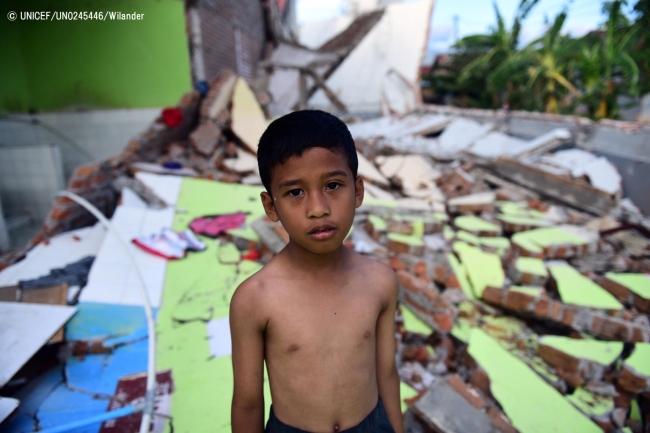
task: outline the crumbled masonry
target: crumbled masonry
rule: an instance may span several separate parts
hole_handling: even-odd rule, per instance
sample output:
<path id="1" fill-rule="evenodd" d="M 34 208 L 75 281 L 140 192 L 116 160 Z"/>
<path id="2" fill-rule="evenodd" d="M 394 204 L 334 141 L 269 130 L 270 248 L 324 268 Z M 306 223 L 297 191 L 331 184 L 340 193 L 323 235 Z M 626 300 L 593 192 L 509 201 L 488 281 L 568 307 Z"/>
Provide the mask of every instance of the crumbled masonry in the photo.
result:
<path id="1" fill-rule="evenodd" d="M 544 171 L 543 166 L 558 160 L 548 153 L 567 140 L 565 130 L 554 130 L 529 141 L 505 135 L 496 125 L 457 115 L 431 113 L 426 107 L 402 116 L 359 121 L 347 119 L 359 156 L 359 174 L 365 180 L 365 197 L 344 244 L 395 269 L 399 286 L 399 305 L 396 317 L 397 360 L 403 409 L 409 432 L 640 432 L 650 421 L 650 244 L 641 227 L 650 227 L 649 220 L 621 198 L 621 189 L 608 193 L 600 180 Z M 257 141 L 268 122 L 253 90 L 237 74 L 225 71 L 212 82 L 205 97 L 195 90 L 180 98 L 181 124 L 170 128 L 159 121 L 128 143 L 123 153 L 102 163 L 78 167 L 67 188 L 93 202 L 130 238 L 165 228 L 182 233 L 194 221 L 208 222 L 235 215 L 238 223 L 198 233 L 207 248 L 170 263 L 135 249 L 155 309 L 158 347 L 157 371 L 169 384 L 159 392 L 160 410 L 170 416 L 159 420 L 158 431 L 199 431 L 206 422 L 219 431 L 229 431 L 232 382 L 228 317 L 230 300 L 236 287 L 282 249 L 290 239 L 281 224 L 268 221 L 258 200 L 262 188 L 255 155 Z M 117 391 L 138 380 L 146 369 L 147 333 L 133 275 L 116 243 L 98 226 L 90 228 L 95 219 L 67 199 L 57 199 L 29 255 L 0 272 L 0 301 L 3 306 L 28 302 L 56 303 L 77 302 L 78 311 L 67 324 L 39 337 L 45 349 L 62 340 L 64 364 L 33 378 L 22 372 L 15 379 L 32 381 L 17 397 L 22 403 L 5 425 L 11 433 L 55 426 L 76 418 L 104 413 Z M 24 280 L 34 280 L 53 270 L 89 255 L 97 255 L 87 279 L 72 298 L 68 286 L 26 289 L 18 287 L 19 274 L 38 268 Z M 264 382 L 266 413 L 272 401 L 266 376 Z M 107 424 L 92 426 L 92 432 L 109 431 Z M 179 163 L 180 169 L 163 168 L 162 163 Z"/>

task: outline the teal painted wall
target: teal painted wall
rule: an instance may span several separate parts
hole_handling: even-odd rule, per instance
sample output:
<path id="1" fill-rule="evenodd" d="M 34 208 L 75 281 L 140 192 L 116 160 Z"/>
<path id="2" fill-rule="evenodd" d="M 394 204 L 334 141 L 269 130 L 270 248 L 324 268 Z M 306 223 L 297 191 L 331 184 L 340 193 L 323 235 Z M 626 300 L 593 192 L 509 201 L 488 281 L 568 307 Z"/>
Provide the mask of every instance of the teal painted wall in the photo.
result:
<path id="1" fill-rule="evenodd" d="M 190 61 L 185 26 L 184 5 L 181 0 L 58 0 L 32 0 L 28 2 L 8 1 L 0 19 L 5 20 L 0 27 L 0 58 L 5 67 L 0 68 L 0 111 L 52 111 L 76 108 L 131 108 L 175 105 L 183 93 L 191 89 Z M 78 11 L 97 12 L 116 11 L 145 14 L 142 21 L 23 21 L 19 18 L 11 23 L 7 18 L 7 13 L 12 10 L 16 12 L 25 11 Z"/>

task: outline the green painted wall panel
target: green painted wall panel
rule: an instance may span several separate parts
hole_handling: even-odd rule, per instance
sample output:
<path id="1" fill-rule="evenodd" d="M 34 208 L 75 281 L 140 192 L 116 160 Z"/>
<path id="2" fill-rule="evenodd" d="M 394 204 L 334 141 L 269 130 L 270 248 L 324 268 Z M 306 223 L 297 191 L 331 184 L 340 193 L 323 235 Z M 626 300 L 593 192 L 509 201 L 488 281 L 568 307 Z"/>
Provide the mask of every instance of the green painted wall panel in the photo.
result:
<path id="1" fill-rule="evenodd" d="M 2 50 L 3 58 L 18 63 L 21 57 L 23 67 L 3 74 L 18 83 L 15 91 L 2 98 L 0 110 L 18 111 L 26 106 L 41 111 L 58 110 L 72 108 L 130 108 L 175 105 L 182 94 L 191 89 L 190 60 L 185 25 L 184 4 L 179 0 L 98 0 L 91 3 L 78 0 L 65 0 L 59 1 L 35 0 L 26 4 L 15 4 L 15 11 L 77 11 L 98 12 L 115 11 L 142 13 L 145 19 L 139 21 L 96 20 L 78 21 L 17 21 L 4 23 L 2 33 L 20 42 Z M 20 86 L 21 80 L 17 76 L 27 83 L 27 90 Z M 13 101 L 18 96 L 20 101 Z"/>

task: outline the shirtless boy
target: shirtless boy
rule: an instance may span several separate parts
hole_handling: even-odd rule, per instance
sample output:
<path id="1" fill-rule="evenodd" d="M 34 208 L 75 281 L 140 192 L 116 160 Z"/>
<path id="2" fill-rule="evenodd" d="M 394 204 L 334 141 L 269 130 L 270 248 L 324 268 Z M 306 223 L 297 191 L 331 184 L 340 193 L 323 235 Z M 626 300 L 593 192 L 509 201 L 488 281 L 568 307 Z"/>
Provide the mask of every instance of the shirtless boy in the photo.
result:
<path id="1" fill-rule="evenodd" d="M 320 111 L 299 111 L 274 120 L 259 141 L 258 158 L 261 177 L 266 190 L 260 195 L 266 214 L 273 221 L 281 221 L 291 240 L 267 265 L 240 285 L 232 298 L 230 312 L 234 390 L 231 413 L 232 431 L 236 433 L 261 433 L 264 429 L 263 367 L 266 361 L 272 397 L 272 406 L 265 432 L 403 432 L 399 390 L 399 379 L 395 364 L 394 318 L 397 301 L 397 278 L 389 267 L 358 254 L 342 245 L 352 225 L 355 211 L 362 203 L 364 192 L 363 180 L 357 174 L 357 158 L 353 140 L 346 126 L 336 117 Z"/>

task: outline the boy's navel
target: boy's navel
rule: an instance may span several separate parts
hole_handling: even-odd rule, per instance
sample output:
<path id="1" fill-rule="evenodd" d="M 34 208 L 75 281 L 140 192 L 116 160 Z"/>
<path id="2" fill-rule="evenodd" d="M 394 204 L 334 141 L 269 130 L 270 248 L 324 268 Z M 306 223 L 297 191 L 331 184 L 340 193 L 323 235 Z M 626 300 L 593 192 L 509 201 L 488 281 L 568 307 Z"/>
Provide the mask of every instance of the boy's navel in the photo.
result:
<path id="1" fill-rule="evenodd" d="M 297 344 L 293 343 L 288 348 L 288 352 L 290 353 L 295 352 L 299 350 L 299 346 Z"/>

